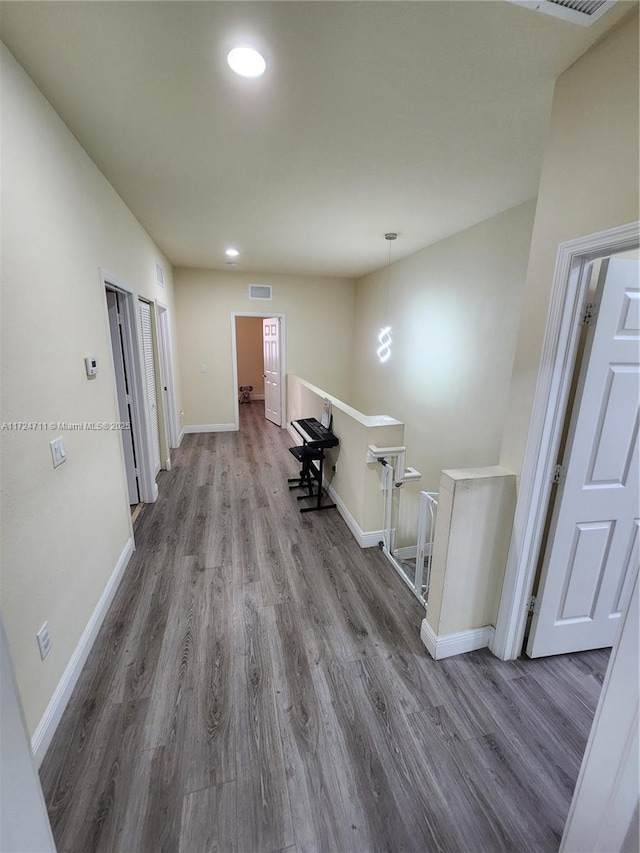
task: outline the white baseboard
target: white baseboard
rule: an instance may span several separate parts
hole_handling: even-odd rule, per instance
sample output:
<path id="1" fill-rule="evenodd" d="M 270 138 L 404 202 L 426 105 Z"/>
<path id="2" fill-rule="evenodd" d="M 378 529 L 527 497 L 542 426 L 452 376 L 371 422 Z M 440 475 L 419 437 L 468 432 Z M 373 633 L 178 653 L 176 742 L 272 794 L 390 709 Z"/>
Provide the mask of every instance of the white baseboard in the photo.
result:
<path id="1" fill-rule="evenodd" d="M 88 656 L 134 550 L 134 538 L 129 538 L 90 618 L 38 725 L 31 740 L 31 748 L 38 768 L 42 762 Z"/>
<path id="2" fill-rule="evenodd" d="M 178 439 L 178 447 L 180 447 L 184 436 L 185 434 L 185 429 L 186 428 L 182 427 L 179 434 Z"/>
<path id="3" fill-rule="evenodd" d="M 184 425 L 183 432 L 188 434 L 195 433 L 206 433 L 217 432 L 238 431 L 238 425 L 234 423 L 229 424 L 213 424 L 191 425 Z"/>
<path id="4" fill-rule="evenodd" d="M 420 637 L 433 659 L 437 660 L 487 647 L 494 636 L 494 628 L 490 626 L 439 636 L 435 634 L 425 618 L 421 626 Z"/>
<path id="5" fill-rule="evenodd" d="M 296 445 L 302 445 L 302 438 L 295 430 L 289 421 L 286 425 L 287 431 Z"/>
<path id="6" fill-rule="evenodd" d="M 383 536 L 383 530 L 363 531 L 333 486 L 325 484 L 326 490 L 332 501 L 336 503 L 337 509 L 352 533 L 361 548 L 377 547 Z"/>

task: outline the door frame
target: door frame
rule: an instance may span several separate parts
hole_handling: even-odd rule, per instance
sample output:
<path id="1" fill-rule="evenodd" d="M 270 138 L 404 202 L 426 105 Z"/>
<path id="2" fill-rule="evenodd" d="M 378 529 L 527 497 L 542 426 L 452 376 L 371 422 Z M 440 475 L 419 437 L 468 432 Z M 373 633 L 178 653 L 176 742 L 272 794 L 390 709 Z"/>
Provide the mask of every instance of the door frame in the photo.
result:
<path id="1" fill-rule="evenodd" d="M 280 368 L 281 409 L 282 419 L 281 428 L 286 428 L 286 320 L 285 313 L 269 312 L 231 311 L 231 329 L 232 363 L 234 398 L 234 429 L 239 430 L 238 366 L 237 359 L 236 317 L 276 318 L 279 320 Z"/>
<path id="2" fill-rule="evenodd" d="M 179 432 L 177 418 L 177 408 L 175 388 L 175 380 L 173 368 L 173 352 L 172 347 L 170 314 L 168 306 L 157 300 L 155 304 L 158 336 L 162 385 L 167 388 L 166 402 L 163 395 L 163 404 L 166 403 L 165 420 L 169 449 L 179 448 Z"/>
<path id="3" fill-rule="evenodd" d="M 559 849 L 560 853 L 574 853 L 578 851 L 631 850 L 633 845 L 625 846 L 625 841 L 634 840 L 637 844 L 637 832 L 633 829 L 634 813 L 637 821 L 638 759 L 638 720 L 639 714 L 638 671 L 639 619 L 638 576 L 636 571 L 631 595 L 621 616 L 617 639 L 612 652 L 582 762 Z"/>
<path id="4" fill-rule="evenodd" d="M 640 248 L 640 221 L 634 222 L 561 243 L 558 248 L 547 321 L 537 379 L 508 557 L 495 631 L 490 646 L 492 652 L 502 660 L 517 659 L 522 651 L 529 607 L 547 514 L 553 479 L 576 359 L 581 326 L 574 321 L 584 303 L 588 288 L 591 263 L 600 258 Z"/>
<path id="5" fill-rule="evenodd" d="M 138 294 L 136 305 L 137 328 L 141 359 L 143 402 L 146 416 L 148 444 L 152 473 L 154 480 L 163 468 L 163 444 L 166 440 L 166 429 L 164 419 L 164 402 L 158 403 L 158 393 L 161 386 L 161 379 L 158 337 L 156 322 L 155 304 L 152 299 Z M 153 371 L 156 411 L 157 441 L 157 465 L 154 453 L 154 441 L 148 384 L 146 366 L 144 362 L 144 347 L 142 327 L 141 305 L 148 305 L 151 343 L 151 355 L 153 362 Z"/>
<path id="6" fill-rule="evenodd" d="M 122 332 L 122 325 L 118 320 L 120 306 L 125 302 L 122 292 L 111 287 L 105 287 L 105 293 L 106 297 L 112 359 L 114 370 L 118 411 L 121 419 L 128 420 L 130 424 L 129 437 L 131 444 L 131 458 L 126 451 L 127 440 L 123 431 L 119 431 L 122 439 L 121 443 L 128 497 L 128 503 L 130 507 L 139 504 L 141 500 L 141 487 L 139 466 L 137 462 L 137 440 L 133 424 L 136 418 L 132 413 L 132 397 L 127 391 L 131 385 L 129 356 L 125 353 Z M 127 399 L 126 405 L 127 409 L 126 418 L 121 405 L 121 392 Z M 135 497 L 132 491 L 131 474 L 135 478 Z M 112 313 L 112 307 L 116 308 L 114 317 Z M 113 297 L 113 305 L 109 303 Z"/>
<path id="7" fill-rule="evenodd" d="M 134 439 L 137 449 L 140 500 L 145 503 L 153 503 L 157 499 L 158 489 L 153 470 L 153 463 L 150 450 L 150 426 L 142 392 L 144 387 L 141 352 L 138 330 L 138 315 L 137 311 L 138 295 L 126 282 L 100 268 L 99 272 L 105 316 L 108 332 L 108 309 L 106 297 L 106 288 L 117 290 L 123 297 L 123 311 L 122 338 L 126 356 L 130 362 L 132 409 L 135 421 L 131 425 L 134 432 Z M 115 377 L 115 367 L 113 361 L 113 355 L 109 346 L 111 369 L 111 376 Z M 124 466 L 124 452 L 121 448 Z"/>

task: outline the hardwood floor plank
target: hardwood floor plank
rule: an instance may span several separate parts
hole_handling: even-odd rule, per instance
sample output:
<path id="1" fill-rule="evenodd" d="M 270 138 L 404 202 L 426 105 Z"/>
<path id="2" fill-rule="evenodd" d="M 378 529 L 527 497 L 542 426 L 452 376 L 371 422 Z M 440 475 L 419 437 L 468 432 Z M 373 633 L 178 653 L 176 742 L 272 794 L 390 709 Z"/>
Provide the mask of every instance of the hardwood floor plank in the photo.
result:
<path id="1" fill-rule="evenodd" d="M 197 571 L 197 557 L 184 557 L 179 560 L 174 582 L 174 588 L 165 625 L 158 662 L 151 692 L 151 705 L 143 737 L 142 749 L 146 750 L 160 746 L 168 745 L 174 736 L 180 705 L 186 692 L 188 672 L 193 663 L 194 627 L 195 610 L 202 594 L 203 573 Z"/>
<path id="2" fill-rule="evenodd" d="M 291 814 L 274 691 L 266 623 L 262 605 L 262 594 L 257 583 L 234 587 L 234 594 L 242 613 L 237 655 L 244 664 L 244 676 L 236 679 L 234 705 L 238 713 L 237 751 L 236 756 L 237 774 L 238 846 L 241 851 L 273 851 L 289 846 L 294 840 Z"/>
<path id="3" fill-rule="evenodd" d="M 571 796 L 586 744 L 586 736 L 574 722 L 562 713 L 548 695 L 523 677 L 512 681 L 500 691 L 493 692 L 490 696 L 485 694 L 485 704 L 496 723 L 495 729 L 509 735 L 514 743 L 520 743 L 523 749 L 532 753 L 531 764 L 539 768 L 539 772 L 547 778 L 547 788 L 551 789 L 554 783 L 558 793 L 564 793 L 563 799 Z"/>
<path id="4" fill-rule="evenodd" d="M 259 580 L 258 553 L 257 538 L 255 528 L 257 520 L 251 510 L 249 500 L 244 497 L 234 500 L 234 512 L 232 518 L 232 548 L 233 564 L 240 567 L 242 571 L 238 578 L 240 583 L 253 582 Z"/>
<path id="5" fill-rule="evenodd" d="M 168 571 L 162 571 L 154 576 L 153 590 L 148 605 L 140 607 L 140 618 L 134 622 L 122 662 L 125 667 L 121 695 L 121 700 L 150 696 L 156 674 L 174 584 L 172 574 Z"/>
<path id="6" fill-rule="evenodd" d="M 430 834 L 434 845 L 440 844 L 444 850 L 504 850 L 500 835 L 484 811 L 476 792 L 452 762 L 451 753 L 441 747 L 437 737 L 420 737 L 398 705 L 386 679 L 380 677 L 371 661 L 359 661 L 357 666 L 361 674 L 361 682 L 368 700 L 367 717 L 370 726 L 375 727 L 378 743 L 386 745 L 389 765 L 394 767 L 397 781 L 394 788 L 404 788 L 409 799 L 415 803 L 415 827 L 423 825 Z M 425 843 L 428 836 L 423 832 Z"/>
<path id="7" fill-rule="evenodd" d="M 120 709 L 97 692 L 79 708 L 71 738 L 67 740 L 69 732 L 63 730 L 59 738 L 55 738 L 40 771 L 40 778 L 45 792 L 49 818 L 58 851 L 73 853 L 78 849 L 78 837 L 83 831 L 92 806 L 94 793 L 103 780 L 108 764 L 106 744 L 113 742 L 114 733 L 119 730 Z"/>
<path id="8" fill-rule="evenodd" d="M 205 788 L 188 794 L 184 797 L 178 853 L 233 853 L 238 850 L 237 841 L 236 786 L 235 782 L 228 782 L 221 785 Z"/>
<path id="9" fill-rule="evenodd" d="M 297 849 L 302 853 L 313 853 L 318 850 L 361 851 L 363 842 L 358 827 L 363 825 L 362 814 L 358 804 L 350 800 L 348 790 L 341 786 L 311 673 L 311 669 L 300 629 L 300 620 L 295 606 L 284 604 L 265 608 L 268 625 L 268 633 L 274 668 L 274 681 L 279 709 L 280 731 Z"/>
<path id="10" fill-rule="evenodd" d="M 118 724 L 108 742 L 104 743 L 102 749 L 102 762 L 106 770 L 95 787 L 93 796 L 83 798 L 86 805 L 79 816 L 80 821 L 75 836 L 76 850 L 110 852 L 118 849 L 120 837 L 131 798 L 131 788 L 137 748 L 148 709 L 149 699 L 141 699 L 123 703 L 119 708 Z"/>
<path id="11" fill-rule="evenodd" d="M 527 781 L 529 755 L 512 748 L 508 738 L 497 732 L 464 743 L 455 753 L 456 763 L 469 777 L 478 781 L 476 787 L 478 797 L 483 800 L 487 815 L 493 814 L 495 822 L 509 844 L 509 849 L 516 851 L 535 851 L 539 853 L 557 853 L 564 821 L 560 813 L 565 810 L 555 802 L 550 812 L 536 791 L 532 796 L 532 788 Z"/>
<path id="12" fill-rule="evenodd" d="M 186 697 L 185 722 L 185 792 L 192 792 L 236 779 L 236 722 L 237 710 L 233 706 L 233 691 L 234 665 L 232 660 L 233 646 L 233 588 L 226 566 L 204 570 L 203 582 L 195 599 L 193 634 L 194 642 L 194 660 L 187 684 L 189 691 Z"/>
<path id="13" fill-rule="evenodd" d="M 253 532 L 255 537 L 257 557 L 257 569 L 265 604 L 277 604 L 290 600 L 291 596 L 288 583 L 287 556 L 282 544 L 286 539 L 287 535 L 286 528 L 272 512 L 267 510 L 258 510 L 255 514 Z"/>
<path id="14" fill-rule="evenodd" d="M 179 846 L 183 800 L 183 752 L 180 744 L 176 739 L 168 745 L 138 752 L 132 776 L 132 789 L 135 793 L 135 801 L 128 809 L 115 853 L 130 853 L 134 851 L 160 853 L 175 853 Z"/>
<path id="15" fill-rule="evenodd" d="M 610 649 L 582 653 L 578 655 L 565 655 L 535 660 L 523 660 L 523 675 L 529 676 L 544 688 L 549 693 L 557 695 L 558 700 L 573 712 L 581 713 L 584 708 L 588 715 L 598 700 L 610 655 Z M 557 690 L 559 676 L 566 687 L 562 692 Z"/>
<path id="16" fill-rule="evenodd" d="M 437 835 L 428 810 L 422 809 L 422 801 L 417 805 L 415 796 L 419 791 L 413 787 L 414 780 L 407 771 L 407 753 L 394 742 L 389 749 L 387 730 L 381 739 L 382 733 L 371 710 L 357 670 L 357 663 L 344 665 L 334 664 L 327 673 L 331 695 L 350 761 L 356 773 L 357 794 L 365 813 L 365 819 L 370 830 L 372 850 L 405 851 L 434 850 L 445 851 L 447 836 Z"/>

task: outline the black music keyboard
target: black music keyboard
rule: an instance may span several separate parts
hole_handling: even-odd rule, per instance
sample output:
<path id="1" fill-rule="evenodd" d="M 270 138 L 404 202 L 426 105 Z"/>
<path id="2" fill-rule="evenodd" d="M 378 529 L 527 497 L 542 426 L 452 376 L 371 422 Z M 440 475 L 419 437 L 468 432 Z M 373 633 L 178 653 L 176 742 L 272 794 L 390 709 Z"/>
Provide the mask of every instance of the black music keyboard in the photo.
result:
<path id="1" fill-rule="evenodd" d="M 301 436 L 306 444 L 312 447 L 321 448 L 329 448 L 337 446 L 339 442 L 338 438 L 329 430 L 322 425 L 316 418 L 305 418 L 291 421 L 291 425 Z"/>

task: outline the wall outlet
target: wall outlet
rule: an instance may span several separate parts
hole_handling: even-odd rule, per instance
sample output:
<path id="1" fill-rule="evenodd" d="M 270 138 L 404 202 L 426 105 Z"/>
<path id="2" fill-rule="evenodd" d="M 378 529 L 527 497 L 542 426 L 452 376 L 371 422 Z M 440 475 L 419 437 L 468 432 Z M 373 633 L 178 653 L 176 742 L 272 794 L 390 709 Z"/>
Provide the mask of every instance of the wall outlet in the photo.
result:
<path id="1" fill-rule="evenodd" d="M 51 639 L 50 637 L 48 624 L 46 621 L 38 632 L 36 636 L 41 657 L 43 661 L 51 649 Z"/>

